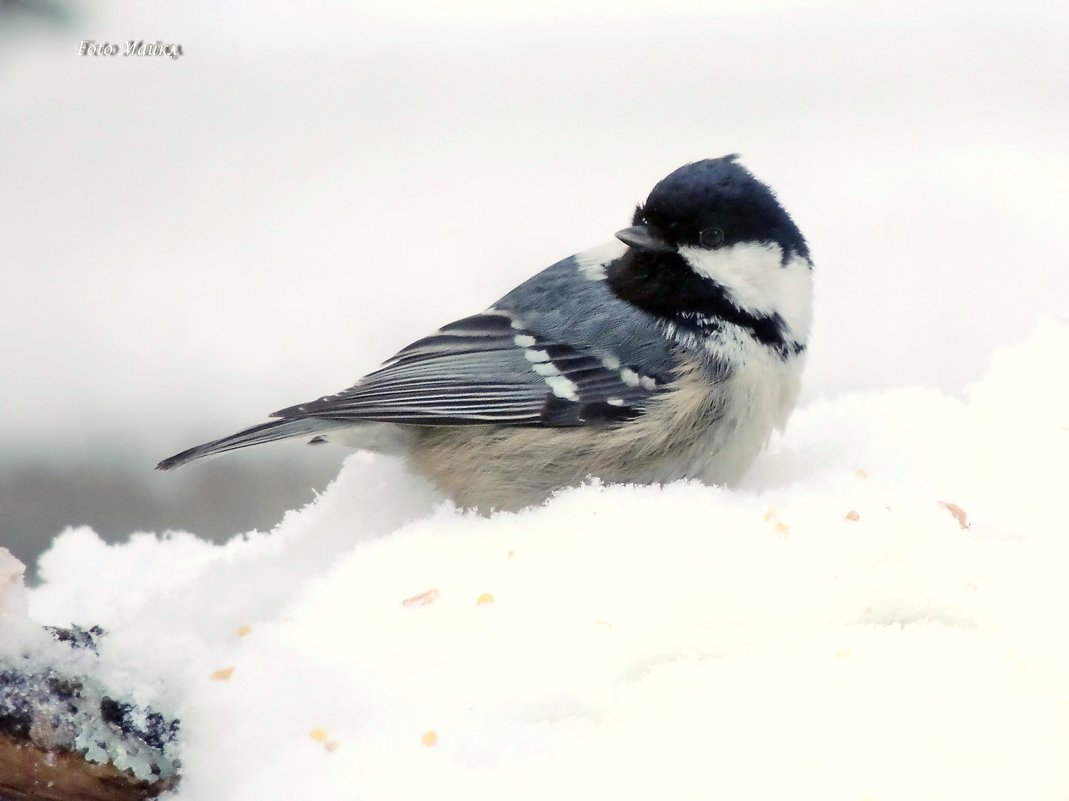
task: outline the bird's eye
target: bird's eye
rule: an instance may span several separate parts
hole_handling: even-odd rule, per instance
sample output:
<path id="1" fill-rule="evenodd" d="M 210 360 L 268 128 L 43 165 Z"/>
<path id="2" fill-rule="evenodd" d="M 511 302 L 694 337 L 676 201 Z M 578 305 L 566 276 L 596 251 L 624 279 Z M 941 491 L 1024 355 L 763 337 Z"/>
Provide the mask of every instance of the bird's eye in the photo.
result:
<path id="1" fill-rule="evenodd" d="M 699 236 L 699 241 L 702 247 L 709 248 L 715 248 L 723 244 L 725 237 L 724 231 L 718 227 L 710 227 L 700 231 Z"/>

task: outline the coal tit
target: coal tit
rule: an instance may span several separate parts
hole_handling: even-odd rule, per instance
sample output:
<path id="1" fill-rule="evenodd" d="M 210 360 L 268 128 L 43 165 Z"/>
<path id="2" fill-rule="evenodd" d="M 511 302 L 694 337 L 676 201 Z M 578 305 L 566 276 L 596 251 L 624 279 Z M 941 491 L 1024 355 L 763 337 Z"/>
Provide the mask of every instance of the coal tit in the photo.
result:
<path id="1" fill-rule="evenodd" d="M 732 156 L 689 163 L 663 178 L 612 243 L 562 260 L 526 281 L 481 313 L 453 322 L 405 348 L 347 390 L 275 412 L 273 420 L 167 458 L 157 468 L 167 470 L 208 455 L 289 437 L 310 436 L 313 442 L 335 440 L 366 450 L 399 454 L 461 506 L 487 510 L 521 508 L 593 476 L 607 482 L 659 483 L 684 478 L 729 484 L 741 478 L 776 428 L 782 428 L 797 399 L 812 319 L 812 263 L 805 238 L 772 193 Z"/>

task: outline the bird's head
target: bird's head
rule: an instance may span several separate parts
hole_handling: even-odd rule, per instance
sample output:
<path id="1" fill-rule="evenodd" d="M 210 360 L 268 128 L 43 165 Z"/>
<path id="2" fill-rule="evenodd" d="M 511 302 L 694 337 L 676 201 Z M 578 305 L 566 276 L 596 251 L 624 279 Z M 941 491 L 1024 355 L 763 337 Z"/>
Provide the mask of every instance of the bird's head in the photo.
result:
<path id="1" fill-rule="evenodd" d="M 681 327 L 708 331 L 731 323 L 765 344 L 783 349 L 804 347 L 811 324 L 812 285 L 809 249 L 801 232 L 770 190 L 731 155 L 683 165 L 656 184 L 645 203 L 636 209 L 631 225 L 615 236 L 629 246 L 627 252 L 608 268 L 607 275 L 614 292 L 623 299 Z"/>

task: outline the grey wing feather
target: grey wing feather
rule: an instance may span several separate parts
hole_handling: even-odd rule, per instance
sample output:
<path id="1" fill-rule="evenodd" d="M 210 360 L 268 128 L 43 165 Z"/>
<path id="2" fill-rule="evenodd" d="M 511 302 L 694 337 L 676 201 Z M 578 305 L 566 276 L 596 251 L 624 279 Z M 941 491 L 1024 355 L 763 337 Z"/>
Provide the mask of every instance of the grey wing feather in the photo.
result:
<path id="1" fill-rule="evenodd" d="M 609 366 L 589 349 L 561 342 L 525 327 L 517 314 L 493 310 L 447 325 L 434 334 L 409 346 L 346 391 L 276 412 L 273 416 L 289 419 L 312 417 L 340 421 L 370 421 L 434 425 L 482 424 L 564 426 L 611 422 L 637 416 L 656 387 L 654 380 L 643 382 L 624 374 L 619 365 Z"/>
<path id="2" fill-rule="evenodd" d="M 590 279 L 574 255 L 540 272 L 495 303 L 494 308 L 516 314 L 531 328 L 542 331 L 568 331 L 568 342 L 581 343 L 597 355 L 615 358 L 641 375 L 652 376 L 663 384 L 673 379 L 677 358 L 673 344 L 656 330 L 656 322 L 652 316 L 615 296 L 604 280 Z"/>
<path id="3" fill-rule="evenodd" d="M 590 280 L 573 256 L 546 269 L 505 296 L 487 312 L 452 323 L 409 346 L 348 390 L 274 413 L 275 420 L 196 447 L 161 462 L 158 467 L 166 470 L 205 456 L 270 441 L 325 432 L 365 421 L 434 425 L 493 424 L 515 426 L 571 426 L 620 422 L 641 415 L 652 397 L 673 381 L 676 356 L 668 340 L 656 332 L 654 321 L 643 312 L 616 298 L 603 280 Z"/>
<path id="4" fill-rule="evenodd" d="M 156 470 L 171 470 L 198 459 L 254 445 L 296 437 L 312 435 L 319 435 L 338 426 L 312 418 L 310 419 L 298 419 L 274 420 L 248 428 L 226 437 L 199 445 L 163 460 L 158 464 Z"/>

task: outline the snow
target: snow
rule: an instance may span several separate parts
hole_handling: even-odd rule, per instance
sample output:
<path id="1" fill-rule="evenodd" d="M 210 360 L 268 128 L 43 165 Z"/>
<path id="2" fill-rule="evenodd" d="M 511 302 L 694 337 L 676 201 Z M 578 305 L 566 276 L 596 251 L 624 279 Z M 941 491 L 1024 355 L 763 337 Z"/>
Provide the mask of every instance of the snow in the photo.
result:
<path id="1" fill-rule="evenodd" d="M 846 394 L 805 404 L 738 490 L 682 482 L 662 487 L 586 486 L 565 491 L 542 507 L 484 518 L 456 511 L 392 460 L 355 453 L 326 492 L 267 534 L 254 532 L 217 547 L 183 533 L 143 535 L 110 547 L 88 528 L 66 530 L 40 561 L 42 586 L 29 592 L 30 614 L 40 623 L 102 625 L 101 679 L 182 720 L 180 801 L 301 797 L 380 799 L 796 798 L 834 799 L 1064 799 L 1069 793 L 1069 643 L 1064 636 L 1069 580 L 1064 484 L 1069 471 L 1069 321 L 1044 322 L 1025 342 L 997 352 L 986 375 L 959 397 L 920 387 Z"/>
<path id="2" fill-rule="evenodd" d="M 28 617 L 28 602 L 24 585 L 24 566 L 5 549 L 0 546 L 0 632 L 3 636 L 0 640 L 0 655 L 27 646 L 27 639 L 34 636 L 30 633 L 32 626 Z"/>

